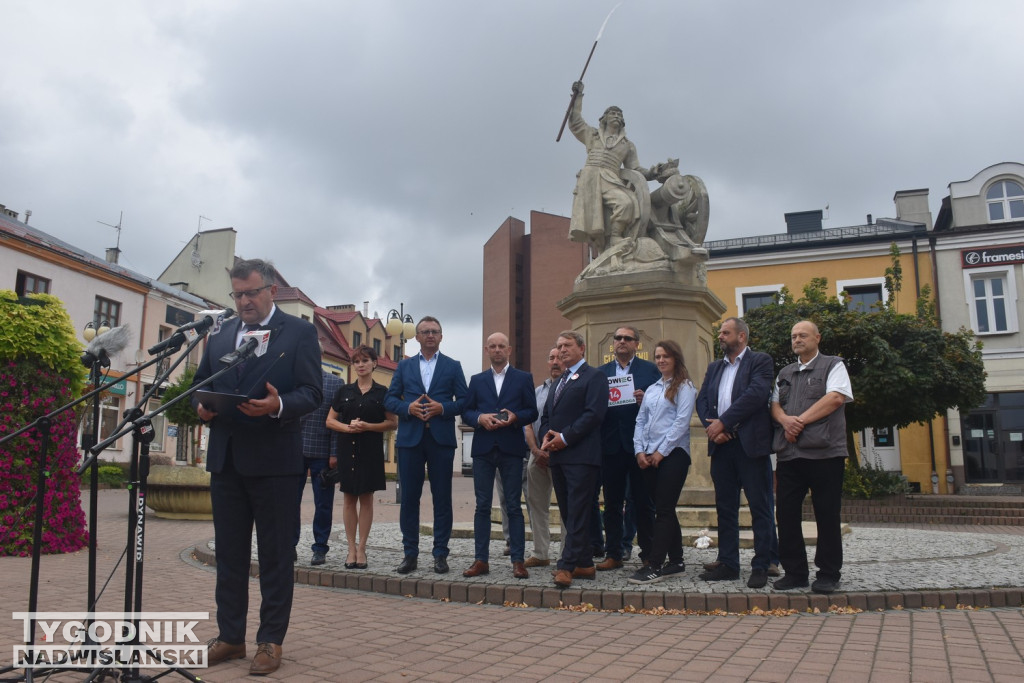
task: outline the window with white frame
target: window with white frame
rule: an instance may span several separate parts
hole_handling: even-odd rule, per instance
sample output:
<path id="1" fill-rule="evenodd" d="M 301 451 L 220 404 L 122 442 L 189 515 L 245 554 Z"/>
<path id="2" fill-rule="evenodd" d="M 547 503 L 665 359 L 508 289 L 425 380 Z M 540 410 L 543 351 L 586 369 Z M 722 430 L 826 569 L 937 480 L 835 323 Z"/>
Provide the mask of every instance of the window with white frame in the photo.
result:
<path id="1" fill-rule="evenodd" d="M 154 439 L 150 445 L 150 449 L 154 451 L 163 452 L 165 448 L 164 443 L 164 439 L 167 429 L 166 415 L 163 412 L 154 416 L 151 420 L 154 432 Z M 151 412 L 156 410 L 162 405 L 162 401 L 158 398 L 151 398 L 148 402 L 146 411 Z"/>
<path id="2" fill-rule="evenodd" d="M 777 304 L 779 301 L 779 293 L 784 285 L 780 284 L 765 285 L 750 287 L 739 287 L 735 289 L 737 311 L 741 317 L 747 313 L 762 306 L 770 304 Z"/>
<path id="3" fill-rule="evenodd" d="M 970 312 L 972 329 L 979 335 L 1009 333 L 1017 332 L 1018 326 L 1016 307 L 1017 298 L 1013 266 L 968 270 L 964 272 L 966 298 Z"/>
<path id="4" fill-rule="evenodd" d="M 837 280 L 837 295 L 845 291 L 849 297 L 847 304 L 848 310 L 868 312 L 877 309 L 876 304 L 880 303 L 884 304 L 888 298 L 888 292 L 885 286 L 884 278 L 860 278 L 862 279 Z"/>
<path id="5" fill-rule="evenodd" d="M 999 180 L 989 187 L 986 193 L 986 199 L 988 208 L 989 222 L 997 222 L 1024 219 L 1024 186 L 1013 180 Z"/>

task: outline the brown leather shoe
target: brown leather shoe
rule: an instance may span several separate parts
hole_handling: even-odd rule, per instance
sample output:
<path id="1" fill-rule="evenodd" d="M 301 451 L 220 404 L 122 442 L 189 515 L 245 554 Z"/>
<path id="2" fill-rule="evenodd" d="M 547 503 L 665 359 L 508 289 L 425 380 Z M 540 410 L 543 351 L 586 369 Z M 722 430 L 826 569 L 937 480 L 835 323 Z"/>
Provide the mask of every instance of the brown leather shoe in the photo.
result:
<path id="1" fill-rule="evenodd" d="M 524 566 L 527 568 L 531 568 L 545 566 L 550 566 L 550 559 L 542 559 L 534 557 L 530 557 L 525 560 Z"/>
<path id="2" fill-rule="evenodd" d="M 463 577 L 473 577 L 489 574 L 489 563 L 478 560 L 475 560 L 469 568 L 463 572 Z"/>
<path id="3" fill-rule="evenodd" d="M 213 666 L 222 662 L 246 657 L 246 647 L 244 643 L 235 645 L 227 643 L 216 638 L 208 640 L 207 666 Z"/>
<path id="4" fill-rule="evenodd" d="M 608 557 L 604 560 L 595 566 L 598 571 L 607 571 L 622 568 L 624 563 L 620 560 L 612 557 Z"/>
<path id="5" fill-rule="evenodd" d="M 282 655 L 282 649 L 281 645 L 272 643 L 258 643 L 257 651 L 252 661 L 250 668 L 250 675 L 266 675 L 275 672 L 280 666 Z"/>
<path id="6" fill-rule="evenodd" d="M 580 567 L 575 568 L 572 573 L 572 578 L 583 579 L 596 579 L 596 570 L 594 566 L 582 568 Z"/>
<path id="7" fill-rule="evenodd" d="M 524 562 L 513 562 L 512 565 L 513 570 L 512 573 L 514 578 L 519 579 L 525 579 L 529 578 L 529 573 L 525 566 Z"/>
<path id="8" fill-rule="evenodd" d="M 562 588 L 567 588 L 571 586 L 572 582 L 572 575 L 568 570 L 560 569 L 554 572 L 553 577 L 555 585 Z"/>

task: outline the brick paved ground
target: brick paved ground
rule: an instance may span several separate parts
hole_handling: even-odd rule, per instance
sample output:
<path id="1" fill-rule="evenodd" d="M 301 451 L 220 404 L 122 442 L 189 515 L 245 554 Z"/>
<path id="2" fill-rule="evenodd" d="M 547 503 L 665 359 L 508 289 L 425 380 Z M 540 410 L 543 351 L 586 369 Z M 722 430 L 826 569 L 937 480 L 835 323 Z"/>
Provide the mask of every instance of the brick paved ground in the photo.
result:
<path id="1" fill-rule="evenodd" d="M 981 610 L 919 609 L 851 614 L 800 614 L 788 616 L 660 616 L 479 605 L 298 585 L 283 667 L 270 679 L 295 681 L 526 680 L 574 681 L 667 680 L 764 681 L 1019 681 L 1024 663 L 1024 619 L 1020 608 L 996 608 Z M 212 537 L 212 523 L 162 520 L 148 517 L 144 610 L 214 611 L 212 569 L 189 560 L 184 550 Z M 85 553 L 42 558 L 40 610 L 84 609 L 86 557 Z M 101 492 L 100 559 L 101 584 L 124 548 L 128 501 L 124 491 Z M 7 612 L 26 609 L 30 563 L 27 558 L 0 558 L 0 603 Z M 204 681 L 249 680 L 246 661 L 238 660 L 201 672 Z M 20 621 L 0 619 L 0 661 L 10 662 L 10 646 L 21 642 Z M 472 514 L 471 484 L 457 476 L 456 521 L 468 521 Z M 124 575 L 116 574 L 100 603 L 102 609 L 120 610 Z M 397 506 L 377 503 L 377 521 L 397 522 Z M 249 629 L 255 634 L 259 588 L 253 582 Z M 213 621 L 197 630 L 202 638 L 215 636 Z M 83 680 L 80 672 L 51 677 L 53 681 Z M 424 495 L 424 514 L 429 520 L 429 494 Z M 303 513 L 306 524 L 312 517 L 308 503 Z"/>

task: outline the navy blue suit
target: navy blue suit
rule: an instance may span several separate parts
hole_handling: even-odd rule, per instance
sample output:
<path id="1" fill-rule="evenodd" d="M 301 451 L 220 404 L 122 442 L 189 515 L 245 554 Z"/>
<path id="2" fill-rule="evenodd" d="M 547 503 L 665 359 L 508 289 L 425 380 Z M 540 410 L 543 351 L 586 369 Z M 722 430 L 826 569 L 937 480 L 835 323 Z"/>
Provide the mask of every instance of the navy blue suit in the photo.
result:
<path id="1" fill-rule="evenodd" d="M 416 558 L 419 552 L 419 510 L 426 470 L 429 474 L 434 516 L 434 557 L 447 557 L 453 519 L 451 493 L 454 452 L 457 445 L 455 433 L 455 417 L 461 413 L 467 390 L 465 378 L 460 362 L 438 353 L 428 392 L 424 389 L 419 367 L 421 354 L 404 360 L 399 363 L 385 398 L 385 408 L 398 416 L 399 424 L 396 437 L 401 493 L 400 523 L 405 556 Z M 425 422 L 409 414 L 409 407 L 424 393 L 442 405 L 443 413 Z"/>
<path id="2" fill-rule="evenodd" d="M 732 438 L 721 445 L 709 441 L 708 450 L 712 458 L 711 473 L 715 488 L 719 538 L 719 560 L 733 569 L 739 570 L 739 535 L 738 518 L 741 488 L 746 496 L 752 517 L 755 555 L 751 563 L 753 568 L 768 569 L 770 563 L 777 563 L 777 540 L 773 512 L 772 473 L 770 459 L 772 431 L 769 402 L 773 379 L 773 363 L 770 355 L 747 348 L 739 362 L 733 386 L 730 407 L 723 413 L 719 413 L 719 387 L 727 362 L 721 359 L 710 364 L 696 401 L 696 410 L 705 428 L 714 419 L 719 419 Z"/>
<path id="3" fill-rule="evenodd" d="M 646 559 L 652 543 L 655 513 L 654 504 L 633 452 L 633 438 L 640 403 L 609 407 L 602 423 L 602 484 L 604 491 L 604 524 L 607 556 L 621 561 L 626 546 L 631 546 L 634 530 L 640 547 L 640 559 Z M 653 363 L 634 356 L 629 367 L 635 389 L 645 390 L 661 378 L 661 374 Z M 624 538 L 623 506 L 628 492 L 630 500 L 629 511 L 633 513 L 633 524 L 626 524 L 628 538 Z M 607 378 L 615 377 L 618 361 L 614 359 L 599 368 Z"/>
<path id="4" fill-rule="evenodd" d="M 493 370 L 489 369 L 473 376 L 470 381 L 462 418 L 467 425 L 475 428 L 472 445 L 473 471 L 476 505 L 474 519 L 475 559 L 488 563 L 491 520 L 490 516 L 496 472 L 500 473 L 509 525 L 510 558 L 512 562 L 524 562 L 525 546 L 525 527 L 521 504 L 523 461 L 528 451 L 522 428 L 536 420 L 538 413 L 532 377 L 530 373 L 507 366 L 500 393 L 496 393 Z M 480 414 L 496 413 L 500 410 L 507 410 L 515 415 L 515 421 L 497 429 L 489 430 L 479 424 Z"/>
<path id="5" fill-rule="evenodd" d="M 230 370 L 205 388 L 223 393 L 244 393 L 263 398 L 267 381 L 278 390 L 282 405 L 281 416 L 250 418 L 234 410 L 217 415 L 211 422 L 206 469 L 211 472 L 211 495 L 214 517 L 217 569 L 216 597 L 219 639 L 232 644 L 245 643 L 252 530 L 256 528 L 262 600 L 257 642 L 282 643 L 288 627 L 292 602 L 294 531 L 300 515 L 294 495 L 304 467 L 300 417 L 316 409 L 322 398 L 322 382 L 317 334 L 312 324 L 278 310 L 269 319 L 270 341 L 265 355 L 247 360 L 243 371 Z M 219 371 L 218 358 L 234 350 L 240 320 L 208 339 L 206 351 L 195 374 L 195 385 Z M 193 406 L 200 401 L 193 395 Z"/>
<path id="6" fill-rule="evenodd" d="M 558 568 L 572 572 L 577 567 L 593 567 L 593 558 L 588 536 L 588 529 L 593 492 L 600 479 L 601 459 L 601 423 L 607 411 L 608 397 L 607 379 L 602 372 L 583 363 L 567 382 L 559 398 L 555 401 L 557 382 L 551 389 L 542 413 L 539 436 L 542 440 L 549 430 L 560 433 L 566 441 L 566 448 L 551 453 L 550 464 L 553 485 L 565 531 Z"/>

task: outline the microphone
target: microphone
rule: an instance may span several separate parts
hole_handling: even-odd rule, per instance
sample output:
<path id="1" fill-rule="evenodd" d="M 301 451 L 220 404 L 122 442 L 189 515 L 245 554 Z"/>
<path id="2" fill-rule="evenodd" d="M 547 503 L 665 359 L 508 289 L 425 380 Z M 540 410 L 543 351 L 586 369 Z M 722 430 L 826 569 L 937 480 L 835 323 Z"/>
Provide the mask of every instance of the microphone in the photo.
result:
<path id="1" fill-rule="evenodd" d="M 89 343 L 81 358 L 83 365 L 89 367 L 98 361 L 104 367 L 110 367 L 110 357 L 119 353 L 129 345 L 131 335 L 128 325 L 122 325 L 96 337 Z"/>
<path id="2" fill-rule="evenodd" d="M 148 353 L 152 356 L 171 348 L 176 352 L 187 339 L 193 340 L 198 336 L 205 335 L 209 330 L 209 334 L 218 334 L 225 320 L 231 318 L 235 313 L 231 308 L 227 309 L 220 309 L 206 310 L 198 312 L 196 320 L 181 326 L 169 337 L 149 348 Z"/>
<path id="3" fill-rule="evenodd" d="M 271 330 L 255 330 L 243 333 L 241 343 L 238 348 L 221 357 L 218 362 L 230 365 L 234 365 L 253 356 L 259 357 L 265 354 L 268 348 Z"/>

